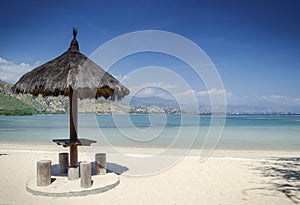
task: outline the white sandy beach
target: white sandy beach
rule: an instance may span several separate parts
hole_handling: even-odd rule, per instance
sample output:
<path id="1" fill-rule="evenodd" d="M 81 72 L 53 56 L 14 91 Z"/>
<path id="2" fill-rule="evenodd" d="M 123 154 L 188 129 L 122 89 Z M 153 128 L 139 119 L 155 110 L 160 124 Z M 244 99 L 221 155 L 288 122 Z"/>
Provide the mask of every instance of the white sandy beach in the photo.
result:
<path id="1" fill-rule="evenodd" d="M 244 151 L 216 150 L 212 156 L 204 162 L 199 162 L 199 150 L 193 150 L 178 163 L 165 171 L 150 176 L 130 177 L 126 175 L 126 171 L 120 175 L 120 184 L 116 187 L 106 192 L 98 194 L 78 197 L 51 197 L 37 196 L 27 192 L 25 188 L 26 182 L 36 174 L 36 161 L 44 159 L 51 159 L 53 164 L 58 163 L 57 151 L 68 151 L 54 145 L 32 145 L 0 144 L 0 172 L 1 176 L 0 181 L 0 204 L 70 204 L 74 205 L 79 204 L 293 204 L 300 203 L 300 193 L 299 189 L 300 185 L 300 152 L 266 151 Z M 109 163 L 124 165 L 117 154 L 107 155 Z M 145 157 L 150 150 L 143 149 L 124 149 L 121 151 L 130 153 L 141 154 L 141 150 Z M 91 160 L 82 148 L 80 149 L 79 160 Z"/>

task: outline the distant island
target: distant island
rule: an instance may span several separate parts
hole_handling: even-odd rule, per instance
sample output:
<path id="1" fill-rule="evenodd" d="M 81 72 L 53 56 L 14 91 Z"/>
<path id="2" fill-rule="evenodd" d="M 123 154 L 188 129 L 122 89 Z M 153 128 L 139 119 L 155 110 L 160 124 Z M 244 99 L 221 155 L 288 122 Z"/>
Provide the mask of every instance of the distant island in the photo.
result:
<path id="1" fill-rule="evenodd" d="M 183 105 L 180 109 L 180 106 L 176 100 L 169 99 L 165 99 L 158 97 L 140 97 L 132 96 L 129 102 L 125 100 L 116 102 L 106 100 L 102 98 L 97 100 L 89 99 L 79 100 L 79 104 L 78 108 L 80 113 L 113 114 L 124 114 L 128 113 L 133 114 L 176 114 L 189 113 L 203 115 L 208 115 L 212 114 L 210 105 L 203 105 L 199 106 L 199 110 L 196 112 L 189 109 L 189 105 Z M 34 96 L 27 94 L 21 94 L 17 95 L 12 92 L 11 87 L 14 85 L 0 80 L 0 115 L 24 115 L 47 114 L 64 114 L 68 112 L 69 108 L 69 98 L 61 96 L 57 97 L 51 97 Z M 297 108 L 279 105 L 266 106 L 248 105 L 227 105 L 227 114 L 239 115 L 240 114 L 300 114 L 300 108 Z"/>
<path id="2" fill-rule="evenodd" d="M 4 81 L 0 80 L 0 115 L 23 115 L 46 114 L 63 114 L 68 112 L 69 108 L 69 99 L 63 96 L 53 97 L 52 96 L 46 97 L 38 96 L 34 96 L 27 94 L 21 94 L 17 95 L 12 92 L 11 88 L 13 85 Z M 128 113 L 135 114 L 158 114 L 162 113 L 171 114 L 178 114 L 182 112 L 179 108 L 179 106 L 173 105 L 172 106 L 165 104 L 165 100 L 160 101 L 161 104 L 149 104 L 150 100 L 148 99 L 141 99 L 133 97 L 131 102 L 126 105 L 125 103 L 109 101 L 102 98 L 97 100 L 91 99 L 87 99 L 79 100 L 78 108 L 80 113 L 113 114 L 124 114 Z M 148 102 L 148 103 L 142 103 L 141 101 Z"/>

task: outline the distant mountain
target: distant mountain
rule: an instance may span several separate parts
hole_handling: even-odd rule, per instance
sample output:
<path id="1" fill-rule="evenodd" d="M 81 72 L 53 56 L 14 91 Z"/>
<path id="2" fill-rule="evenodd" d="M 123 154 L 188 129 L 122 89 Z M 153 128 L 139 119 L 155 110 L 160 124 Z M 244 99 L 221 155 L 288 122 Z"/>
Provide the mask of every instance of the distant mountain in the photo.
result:
<path id="1" fill-rule="evenodd" d="M 44 98 L 40 97 L 35 97 L 31 95 L 26 94 L 22 95 L 22 94 L 18 95 L 14 94 L 11 89 L 13 85 L 4 81 L 0 80 L 0 115 L 27 115 L 47 113 L 65 113 L 65 109 L 64 108 L 59 106 L 55 106 L 54 100 Z M 50 100 L 53 105 L 54 106 L 49 106 Z"/>
<path id="2" fill-rule="evenodd" d="M 129 101 L 127 98 L 127 104 L 132 107 L 136 108 L 141 107 L 157 107 L 163 110 L 165 110 L 169 111 L 175 109 L 179 109 L 179 105 L 176 100 L 168 99 L 166 99 L 154 96 L 155 97 L 137 97 L 133 96 Z"/>
<path id="3" fill-rule="evenodd" d="M 12 94 L 12 92 L 11 88 L 13 85 L 4 81 L 3 82 L 0 78 L 0 92 L 4 94 Z"/>
<path id="4" fill-rule="evenodd" d="M 34 106 L 30 105 L 27 104 L 11 96 L 3 94 L 4 93 L 0 92 L 0 115 L 27 115 L 38 114 Z"/>
<path id="5" fill-rule="evenodd" d="M 37 112 L 34 106 L 28 104 L 18 99 L 16 99 L 11 90 L 12 84 L 7 83 L 1 80 L 0 81 L 0 115 L 26 115 L 37 114 Z"/>
<path id="6" fill-rule="evenodd" d="M 146 108 L 157 108 L 161 109 L 165 111 L 177 110 L 181 112 L 186 112 L 195 113 L 196 111 L 189 104 L 185 104 L 180 107 L 176 100 L 168 99 L 164 99 L 156 96 L 152 97 L 135 97 L 135 96 L 131 98 L 127 98 L 125 102 L 131 107 L 137 109 Z M 267 114 L 276 113 L 300 113 L 300 107 L 294 106 L 284 105 L 272 103 L 261 105 L 227 105 L 226 112 L 230 114 L 260 114 L 269 113 Z M 199 105 L 199 113 L 211 113 L 211 105 Z M 155 112 L 159 112 L 158 110 Z"/>
<path id="7" fill-rule="evenodd" d="M 108 101 L 102 98 L 97 100 L 89 99 L 79 100 L 79 112 L 84 113 L 88 113 L 109 114 L 114 113 L 118 114 L 133 113 L 161 113 L 176 114 L 184 112 L 188 112 L 195 113 L 195 110 L 191 110 L 191 106 L 187 104 L 180 107 L 176 100 L 170 99 L 166 99 L 154 96 L 155 97 L 137 97 L 128 97 L 124 99 L 124 103 Z M 13 94 L 11 88 L 13 85 L 0 80 L 0 115 L 25 115 L 54 113 L 67 113 L 69 110 L 69 99 L 63 96 L 55 97 L 49 96 L 51 97 L 34 96 L 27 94 L 18 94 L 20 95 Z M 300 107 L 276 104 L 270 104 L 260 106 L 254 105 L 227 105 L 227 113 L 236 114 L 276 113 L 300 113 Z M 199 106 L 199 113 L 208 113 L 212 111 L 210 105 L 203 105 Z"/>
<path id="8" fill-rule="evenodd" d="M 298 107 L 290 106 L 286 105 L 270 104 L 269 106 L 267 105 L 260 106 L 258 105 L 227 105 L 226 112 L 230 114 L 260 114 L 285 113 L 300 113 L 300 108 Z M 203 105 L 199 107 L 199 112 L 211 112 L 211 107 L 208 105 Z"/>
<path id="9" fill-rule="evenodd" d="M 61 96 L 55 97 L 51 96 L 47 97 L 37 96 L 33 96 L 29 94 L 21 94 L 17 95 L 13 93 L 11 89 L 12 85 L 1 80 L 0 81 L 0 115 L 21 115 L 44 114 L 54 114 L 67 113 L 69 110 L 69 101 L 68 97 Z M 83 100 L 79 100 L 79 104 L 78 108 L 79 112 L 84 113 L 89 113 L 108 114 L 115 113 L 119 114 L 128 113 L 132 110 L 130 107 L 124 104 L 117 102 L 113 102 L 102 99 L 95 100 L 93 99 L 85 99 Z"/>
<path id="10" fill-rule="evenodd" d="M 227 106 L 227 112 L 230 113 L 235 114 L 239 113 L 244 114 L 263 113 L 277 113 L 284 112 L 284 110 L 282 109 L 276 109 L 272 107 L 266 106 L 248 105 L 231 105 Z"/>

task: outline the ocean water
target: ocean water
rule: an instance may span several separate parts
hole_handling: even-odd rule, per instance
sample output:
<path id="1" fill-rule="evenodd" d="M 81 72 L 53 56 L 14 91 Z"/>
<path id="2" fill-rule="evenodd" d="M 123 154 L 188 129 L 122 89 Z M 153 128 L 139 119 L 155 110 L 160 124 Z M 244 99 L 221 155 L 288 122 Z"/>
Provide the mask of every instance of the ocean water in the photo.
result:
<path id="1" fill-rule="evenodd" d="M 229 115 L 224 119 L 216 119 L 221 123 L 212 124 L 211 116 L 187 115 L 83 115 L 79 115 L 79 137 L 97 140 L 97 144 L 103 146 L 130 147 L 169 148 L 201 148 L 205 141 L 212 142 L 213 145 L 217 143 L 217 149 L 254 150 L 300 150 L 300 115 Z M 0 143 L 39 144 L 53 144 L 51 139 L 62 138 L 69 138 L 69 115 L 37 115 L 35 116 L 0 116 Z M 220 126 L 225 122 L 224 127 Z"/>

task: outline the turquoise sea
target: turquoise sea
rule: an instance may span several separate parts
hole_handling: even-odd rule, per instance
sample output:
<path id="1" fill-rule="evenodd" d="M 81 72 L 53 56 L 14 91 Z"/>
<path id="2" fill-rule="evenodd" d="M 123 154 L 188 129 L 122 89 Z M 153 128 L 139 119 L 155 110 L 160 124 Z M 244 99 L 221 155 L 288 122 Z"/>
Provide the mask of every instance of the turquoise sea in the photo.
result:
<path id="1" fill-rule="evenodd" d="M 79 136 L 83 138 L 96 139 L 99 145 L 107 146 L 132 147 L 165 148 L 169 146 L 176 148 L 186 147 L 201 148 L 208 132 L 215 133 L 210 130 L 211 122 L 211 116 L 187 115 L 99 115 L 85 115 L 79 115 Z M 260 150 L 300 150 L 300 115 L 226 115 L 225 124 L 220 140 L 216 149 Z M 58 138 L 68 138 L 69 134 L 69 115 L 37 115 L 35 116 L 0 116 L 0 143 L 37 144 L 53 144 L 51 139 Z M 208 139 L 216 141 L 218 137 Z M 220 130 L 221 128 L 218 124 L 216 129 Z"/>

